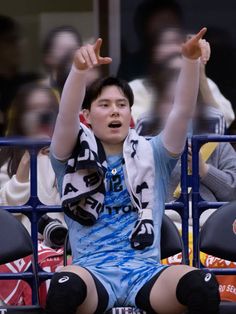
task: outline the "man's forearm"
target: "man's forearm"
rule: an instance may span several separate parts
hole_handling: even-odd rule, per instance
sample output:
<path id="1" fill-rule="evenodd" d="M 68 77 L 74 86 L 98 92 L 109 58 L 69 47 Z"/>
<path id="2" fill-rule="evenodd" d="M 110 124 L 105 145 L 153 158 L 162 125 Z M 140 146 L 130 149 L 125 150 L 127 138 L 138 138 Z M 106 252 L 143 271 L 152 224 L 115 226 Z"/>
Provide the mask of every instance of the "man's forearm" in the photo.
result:
<path id="1" fill-rule="evenodd" d="M 163 133 L 163 140 L 164 144 L 168 151 L 174 154 L 178 154 L 182 152 L 185 144 L 188 128 L 188 124 L 193 116 L 195 111 L 196 104 L 199 86 L 199 70 L 200 60 L 190 60 L 184 57 L 181 72 L 177 84 L 176 93 L 173 107 L 167 120 Z"/>
<path id="2" fill-rule="evenodd" d="M 177 82 L 176 94 L 174 101 L 173 111 L 177 111 L 180 116 L 184 116 L 188 119 L 192 118 L 194 113 L 198 94 L 199 86 L 199 75 L 200 59 L 195 60 L 191 60 L 183 57 L 182 67 L 179 78 Z"/>

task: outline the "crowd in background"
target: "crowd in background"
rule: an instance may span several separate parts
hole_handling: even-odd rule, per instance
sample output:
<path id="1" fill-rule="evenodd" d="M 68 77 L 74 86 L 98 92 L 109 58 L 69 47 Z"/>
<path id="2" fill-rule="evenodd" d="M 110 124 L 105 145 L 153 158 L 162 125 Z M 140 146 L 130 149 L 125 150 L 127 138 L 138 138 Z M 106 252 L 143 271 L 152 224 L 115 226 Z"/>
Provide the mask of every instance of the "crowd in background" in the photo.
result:
<path id="1" fill-rule="evenodd" d="M 21 73 L 21 42 L 23 35 L 17 22 L 10 17 L 0 15 L 0 137 L 47 139 L 51 138 L 63 87 L 71 67 L 74 53 L 82 44 L 82 38 L 78 30 L 71 26 L 63 24 L 49 32 L 44 39 L 42 45 L 42 58 L 43 72 Z M 181 7 L 173 0 L 166 1 L 143 1 L 139 7 L 135 16 L 135 28 L 141 43 L 140 49 L 134 54 L 122 58 L 117 75 L 129 81 L 134 93 L 134 104 L 132 110 L 134 125 L 138 133 L 145 136 L 154 136 L 159 133 L 172 107 L 176 85 L 176 81 L 181 67 L 181 45 L 189 34 L 182 26 L 182 16 Z M 235 115 L 232 100 L 227 98 L 220 90 L 216 83 L 211 78 L 211 69 L 207 69 L 202 63 L 201 67 L 196 116 L 189 128 L 189 138 L 194 134 L 234 134 Z M 218 143 L 207 159 L 200 150 L 199 160 L 200 188 L 201 196 L 208 201 L 233 201 L 236 197 L 236 155 L 235 151 L 230 143 Z M 22 205 L 26 203 L 30 194 L 30 157 L 27 150 L 10 147 L 0 147 L 0 206 Z M 38 153 L 38 193 L 40 201 L 47 205 L 60 205 L 60 199 L 58 192 L 56 179 L 49 160 L 49 150 L 46 146 Z M 55 251 L 60 249 L 67 231 L 62 213 L 50 214 L 43 215 L 39 222 L 39 242 Z M 173 172 L 167 202 L 175 201 L 180 195 L 177 189 L 180 180 L 181 166 L 179 162 Z M 50 223 L 60 228 L 62 239 L 54 242 L 47 237 L 47 227 Z M 90 70 L 87 85 L 101 76 L 99 68 Z M 30 232 L 30 222 L 23 214 L 16 215 Z M 173 211 L 168 213 L 177 224 L 179 220 Z M 191 168 L 192 148 L 189 144 L 189 168 Z M 203 224 L 210 213 L 201 219 Z M 214 33 L 210 35 L 214 40 Z M 61 261 L 57 266 L 63 265 Z M 0 292 L 0 298 L 4 299 Z"/>

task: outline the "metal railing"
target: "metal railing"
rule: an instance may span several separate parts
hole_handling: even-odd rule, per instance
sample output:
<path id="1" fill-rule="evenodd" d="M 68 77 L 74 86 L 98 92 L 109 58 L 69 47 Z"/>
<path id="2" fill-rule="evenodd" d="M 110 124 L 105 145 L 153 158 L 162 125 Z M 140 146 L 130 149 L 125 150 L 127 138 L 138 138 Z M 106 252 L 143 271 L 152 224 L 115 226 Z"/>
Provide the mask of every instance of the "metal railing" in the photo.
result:
<path id="1" fill-rule="evenodd" d="M 200 216 L 205 210 L 214 208 L 218 208 L 228 202 L 208 202 L 202 199 L 200 192 L 199 166 L 199 151 L 202 145 L 209 142 L 229 142 L 236 143 L 236 136 L 232 135 L 199 135 L 192 137 L 192 206 L 193 228 L 193 265 L 197 267 L 201 267 L 200 258 L 200 254 L 198 246 L 199 232 L 199 220 Z M 236 273 L 236 270 L 232 269 L 222 268 L 213 268 L 208 270 L 210 270 L 217 274 L 229 274 Z"/>
<path id="2" fill-rule="evenodd" d="M 189 230 L 188 226 L 189 214 L 189 198 L 188 187 L 190 186 L 191 182 L 191 178 L 188 174 L 188 148 L 187 143 L 184 151 L 181 157 L 181 176 L 180 180 L 181 190 L 181 194 L 179 198 L 175 201 L 170 203 L 166 203 L 165 205 L 165 209 L 171 209 L 176 211 L 180 215 L 182 224 L 182 238 L 184 246 L 185 263 L 188 264 L 190 263 L 189 258 L 189 242 L 188 238 Z"/>
<path id="3" fill-rule="evenodd" d="M 185 257 L 189 256 L 188 236 L 189 232 L 188 228 L 189 210 L 189 200 L 188 187 L 192 185 L 192 205 L 193 227 L 193 262 L 197 267 L 199 264 L 198 240 L 199 230 L 199 217 L 204 210 L 210 208 L 217 208 L 226 203 L 218 202 L 207 202 L 202 199 L 199 192 L 199 168 L 198 164 L 199 160 L 199 152 L 201 145 L 207 142 L 236 142 L 236 136 L 193 136 L 192 141 L 192 160 L 193 164 L 192 169 L 192 178 L 188 174 L 188 152 L 187 148 L 182 155 L 181 160 L 181 197 L 175 202 L 165 204 L 165 209 L 172 209 L 176 211 L 180 214 L 182 221 L 182 237 L 184 245 Z M 50 141 L 46 140 L 38 140 L 37 142 L 27 139 L 18 139 L 0 138 L 0 147 L 17 147 L 28 150 L 30 154 L 30 196 L 28 201 L 25 205 L 19 206 L 0 206 L 0 209 L 5 209 L 13 213 L 21 213 L 26 215 L 29 219 L 31 223 L 31 234 L 37 266 L 36 272 L 40 282 L 50 278 L 54 274 L 43 271 L 38 264 L 38 221 L 42 215 L 48 212 L 58 212 L 62 211 L 61 206 L 49 206 L 42 204 L 38 197 L 37 190 L 37 156 L 39 151 L 44 147 L 50 145 Z M 33 278 L 33 272 L 28 271 L 24 273 L 12 274 L 0 274 L 0 279 L 22 279 Z M 231 269 L 211 269 L 217 272 L 221 271 L 225 274 L 231 273 Z M 35 293 L 33 290 L 33 303 L 36 299 Z M 187 263 L 189 263 L 189 259 L 187 258 Z"/>
<path id="4" fill-rule="evenodd" d="M 38 221 L 42 215 L 43 215 L 47 212 L 57 212 L 62 211 L 61 206 L 49 206 L 42 204 L 38 197 L 37 190 L 37 157 L 39 150 L 46 146 L 50 146 L 50 141 L 46 140 L 36 142 L 32 140 L 26 139 L 18 139 L 0 138 L 0 147 L 15 147 L 22 148 L 29 151 L 30 157 L 30 195 L 29 199 L 26 204 L 17 206 L 0 206 L 0 209 L 5 209 L 12 213 L 21 213 L 27 216 L 31 223 L 31 236 L 33 244 L 35 262 L 36 268 L 35 272 L 38 278 L 39 282 L 46 280 L 52 277 L 53 273 L 46 272 L 41 269 L 38 264 Z M 37 298 L 37 291 L 34 291 L 32 281 L 35 275 L 33 271 L 27 270 L 26 272 L 16 273 L 0 273 L 0 279 L 4 280 L 9 279 L 23 279 L 27 281 L 30 285 L 32 289 L 32 304 L 36 304 Z"/>

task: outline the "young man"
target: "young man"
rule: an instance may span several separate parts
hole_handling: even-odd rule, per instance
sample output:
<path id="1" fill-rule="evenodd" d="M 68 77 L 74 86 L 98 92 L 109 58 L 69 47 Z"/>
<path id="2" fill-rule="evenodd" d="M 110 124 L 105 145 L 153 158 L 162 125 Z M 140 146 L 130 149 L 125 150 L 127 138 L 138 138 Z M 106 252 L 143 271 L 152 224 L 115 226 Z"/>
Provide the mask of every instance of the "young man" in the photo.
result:
<path id="1" fill-rule="evenodd" d="M 65 210 L 73 256 L 73 264 L 64 268 L 61 272 L 55 274 L 52 280 L 48 295 L 46 310 L 48 314 L 102 313 L 114 306 L 136 306 L 151 313 L 183 313 L 187 307 L 189 314 L 218 313 L 219 299 L 218 285 L 214 276 L 185 265 L 166 267 L 160 264 L 160 231 L 166 191 L 170 175 L 184 147 L 189 120 L 194 113 L 199 81 L 199 57 L 206 63 L 210 53 L 209 44 L 201 38 L 206 32 L 205 28 L 182 46 L 183 64 L 179 80 L 173 109 L 160 136 L 155 137 L 150 141 L 138 136 L 134 130 L 129 130 L 133 94 L 127 83 L 115 78 L 108 78 L 95 82 L 85 95 L 86 74 L 89 69 L 102 64 L 108 64 L 113 60 L 99 56 L 102 40 L 98 39 L 95 44 L 82 47 L 76 53 L 73 66 L 64 88 L 51 146 L 52 163 L 58 179 L 58 183 L 62 197 L 62 204 Z M 86 128 L 78 120 L 80 108 L 83 102 L 84 114 L 91 129 Z"/>

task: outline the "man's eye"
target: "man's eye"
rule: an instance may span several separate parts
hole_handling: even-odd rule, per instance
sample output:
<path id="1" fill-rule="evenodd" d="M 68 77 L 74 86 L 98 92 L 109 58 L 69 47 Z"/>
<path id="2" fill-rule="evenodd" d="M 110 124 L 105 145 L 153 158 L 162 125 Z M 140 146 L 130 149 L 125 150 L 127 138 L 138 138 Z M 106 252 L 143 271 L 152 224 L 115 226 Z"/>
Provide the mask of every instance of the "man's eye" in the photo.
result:
<path id="1" fill-rule="evenodd" d="M 120 103 L 119 106 L 122 107 L 126 107 L 128 105 L 125 103 Z"/>
<path id="2" fill-rule="evenodd" d="M 108 107 L 108 104 L 106 103 L 101 103 L 100 106 L 103 107 Z"/>

